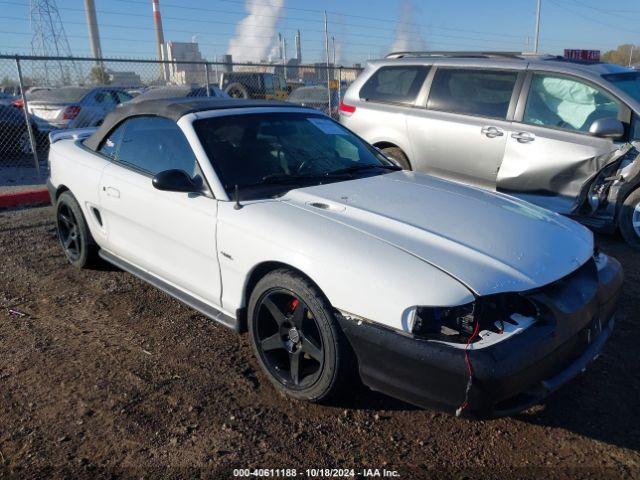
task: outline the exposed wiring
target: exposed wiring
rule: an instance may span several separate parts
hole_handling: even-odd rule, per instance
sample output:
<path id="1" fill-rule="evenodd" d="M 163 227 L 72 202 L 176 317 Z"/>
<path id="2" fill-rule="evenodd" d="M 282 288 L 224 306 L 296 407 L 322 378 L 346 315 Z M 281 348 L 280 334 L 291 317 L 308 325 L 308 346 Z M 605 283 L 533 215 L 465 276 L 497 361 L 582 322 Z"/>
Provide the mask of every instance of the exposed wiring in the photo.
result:
<path id="1" fill-rule="evenodd" d="M 468 406 L 468 399 L 470 391 L 472 386 L 473 380 L 473 371 L 470 360 L 469 351 L 469 347 L 474 338 L 478 335 L 480 322 L 479 319 L 476 323 L 474 330 L 472 334 L 469 338 L 465 346 L 464 352 L 465 356 L 465 360 L 468 376 L 467 385 L 466 385 L 464 401 L 458 408 L 455 413 L 456 417 L 459 417 L 462 413 Z"/>

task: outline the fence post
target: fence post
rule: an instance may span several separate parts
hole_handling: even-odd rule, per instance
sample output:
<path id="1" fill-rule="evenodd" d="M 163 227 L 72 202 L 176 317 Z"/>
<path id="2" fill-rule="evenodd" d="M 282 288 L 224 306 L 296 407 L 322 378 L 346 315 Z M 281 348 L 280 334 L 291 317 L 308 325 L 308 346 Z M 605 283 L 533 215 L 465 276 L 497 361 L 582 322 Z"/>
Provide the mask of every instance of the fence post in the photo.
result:
<path id="1" fill-rule="evenodd" d="M 339 106 L 342 99 L 341 90 L 342 69 L 343 68 L 341 64 L 338 69 L 338 99 L 337 101 Z"/>
<path id="2" fill-rule="evenodd" d="M 21 68 L 20 59 L 16 55 L 15 60 L 23 105 L 23 110 L 33 155 L 37 176 L 40 176 L 39 160 L 37 150 L 37 143 L 33 131 L 29 116 L 28 106 Z"/>
<path id="3" fill-rule="evenodd" d="M 210 87 L 209 67 L 209 63 L 205 63 L 205 69 L 206 87 L 206 91 L 207 95 L 205 96 L 209 97 L 211 96 Z"/>

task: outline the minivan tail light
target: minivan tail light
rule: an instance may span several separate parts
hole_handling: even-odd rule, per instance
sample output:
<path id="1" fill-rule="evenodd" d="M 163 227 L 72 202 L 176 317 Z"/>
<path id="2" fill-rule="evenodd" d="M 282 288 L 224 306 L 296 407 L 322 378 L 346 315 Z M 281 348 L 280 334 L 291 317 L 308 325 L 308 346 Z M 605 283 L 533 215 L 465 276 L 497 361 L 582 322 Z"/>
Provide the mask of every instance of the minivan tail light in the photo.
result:
<path id="1" fill-rule="evenodd" d="M 346 116 L 350 116 L 356 111 L 356 107 L 351 105 L 345 104 L 342 100 L 339 105 L 339 110 L 340 114 L 342 114 Z"/>
<path id="2" fill-rule="evenodd" d="M 62 120 L 72 120 L 76 118 L 80 112 L 81 108 L 80 106 L 69 106 L 64 109 L 62 118 L 64 119 Z"/>

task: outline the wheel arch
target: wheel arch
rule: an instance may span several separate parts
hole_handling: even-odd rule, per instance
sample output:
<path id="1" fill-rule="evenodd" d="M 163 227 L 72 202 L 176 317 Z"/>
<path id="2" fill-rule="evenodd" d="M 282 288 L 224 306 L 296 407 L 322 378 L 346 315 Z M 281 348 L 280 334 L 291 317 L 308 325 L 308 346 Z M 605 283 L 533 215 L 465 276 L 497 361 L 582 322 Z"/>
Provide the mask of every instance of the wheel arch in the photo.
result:
<path id="1" fill-rule="evenodd" d="M 51 199 L 53 204 L 55 204 L 55 203 L 58 199 L 64 192 L 69 191 L 70 193 L 70 190 L 66 185 L 62 184 L 56 188 L 54 193 L 54 197 Z"/>
<path id="2" fill-rule="evenodd" d="M 281 269 L 286 269 L 301 275 L 311 282 L 322 294 L 326 300 L 326 295 L 317 283 L 308 274 L 296 267 L 284 262 L 276 261 L 264 261 L 254 266 L 247 276 L 242 294 L 241 306 L 236 312 L 236 316 L 238 323 L 239 332 L 247 332 L 247 320 L 248 302 L 255 287 L 259 281 L 271 272 Z"/>

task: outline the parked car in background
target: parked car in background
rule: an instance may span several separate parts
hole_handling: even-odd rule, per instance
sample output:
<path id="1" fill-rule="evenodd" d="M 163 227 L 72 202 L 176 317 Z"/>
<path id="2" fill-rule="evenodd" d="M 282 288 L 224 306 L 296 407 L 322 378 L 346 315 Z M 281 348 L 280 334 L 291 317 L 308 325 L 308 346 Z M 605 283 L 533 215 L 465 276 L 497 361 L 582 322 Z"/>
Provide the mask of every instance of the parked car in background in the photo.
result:
<path id="1" fill-rule="evenodd" d="M 20 110 L 11 105 L 0 105 L 0 165 L 2 165 L 2 160 L 8 156 L 12 157 L 31 154 L 33 150 L 31 144 L 29 134 L 26 123 L 24 113 Z M 39 131 L 33 119 L 31 123 L 34 136 L 37 146 L 41 144 L 43 135 Z"/>
<path id="2" fill-rule="evenodd" d="M 131 96 L 122 89 L 115 87 L 61 87 L 48 90 L 40 90 L 27 94 L 27 100 L 29 112 L 33 117 L 41 131 L 48 131 L 65 128 L 80 128 L 100 125 L 106 115 L 122 103 L 131 100 Z"/>
<path id="3" fill-rule="evenodd" d="M 622 284 L 621 264 L 594 249 L 593 234 L 578 223 L 515 198 L 400 169 L 376 149 L 321 112 L 284 102 L 196 99 L 166 99 L 125 105 L 109 115 L 98 130 L 52 132 L 49 185 L 60 243 L 67 258 L 76 268 L 89 265 L 96 255 L 141 278 L 231 329 L 249 332 L 249 338 L 264 375 L 282 392 L 295 399 L 321 401 L 349 389 L 357 372 L 369 387 L 421 406 L 436 405 L 452 413 L 488 416 L 511 415 L 537 402 L 581 372 L 597 356 L 612 331 L 617 300 Z"/>
<path id="4" fill-rule="evenodd" d="M 560 57 L 510 54 L 408 52 L 389 55 L 386 59 L 372 62 L 347 91 L 340 112 L 341 122 L 393 158 L 405 168 L 510 194 L 576 219 L 597 230 L 612 231 L 618 227 L 631 245 L 640 248 L 640 164 L 637 151 L 630 143 L 640 139 L 640 73 L 617 65 L 571 61 Z"/>
<path id="5" fill-rule="evenodd" d="M 222 74 L 220 82 L 220 88 L 232 98 L 277 100 L 285 100 L 288 95 L 288 88 L 284 79 L 280 76 L 272 73 L 252 72 L 226 72 Z"/>
<path id="6" fill-rule="evenodd" d="M 327 87 L 318 85 L 319 86 L 310 86 L 300 87 L 292 91 L 287 100 L 289 102 L 298 104 L 320 110 L 329 115 L 335 117 L 337 113 L 340 100 L 338 96 L 338 91 L 333 89 L 331 91 L 331 108 L 329 105 L 329 96 Z"/>
<path id="7" fill-rule="evenodd" d="M 136 96 L 132 101 L 135 102 L 139 102 L 156 99 L 187 97 L 205 97 L 209 96 L 211 98 L 230 98 L 229 95 L 216 86 L 210 85 L 209 87 L 209 95 L 207 95 L 207 89 L 205 86 L 193 85 L 181 85 L 177 86 L 171 86 L 151 88 Z"/>
<path id="8" fill-rule="evenodd" d="M 16 96 L 8 93 L 2 92 L 0 92 L 0 105 L 11 105 L 12 103 L 16 98 Z"/>

